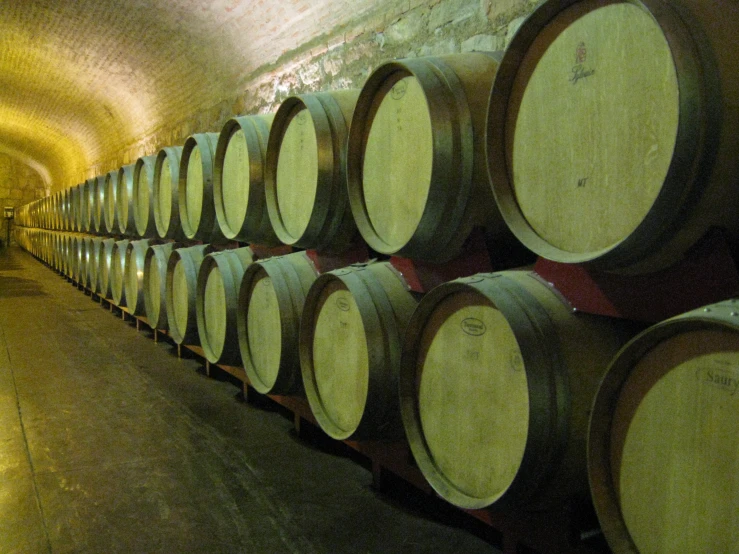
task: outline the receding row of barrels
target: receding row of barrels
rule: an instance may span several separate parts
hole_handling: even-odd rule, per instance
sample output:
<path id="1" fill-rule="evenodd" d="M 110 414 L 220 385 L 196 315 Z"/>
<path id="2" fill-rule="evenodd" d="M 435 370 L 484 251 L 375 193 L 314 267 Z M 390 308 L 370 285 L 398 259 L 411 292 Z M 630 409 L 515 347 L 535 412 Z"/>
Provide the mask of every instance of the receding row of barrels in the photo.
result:
<path id="1" fill-rule="evenodd" d="M 454 258 L 472 226 L 483 226 L 504 245 L 515 237 L 534 252 L 555 261 L 585 263 L 609 270 L 647 272 L 672 264 L 711 227 L 723 227 L 733 236 L 738 232 L 739 128 L 739 59 L 732 54 L 739 18 L 733 5 L 696 0 L 596 2 L 569 0 L 543 3 L 523 24 L 505 53 L 473 53 L 387 62 L 376 69 L 361 89 L 296 95 L 284 101 L 275 114 L 231 118 L 219 133 L 193 134 L 182 146 L 170 147 L 29 206 L 33 226 L 154 238 L 186 238 L 214 242 L 223 238 L 268 245 L 278 241 L 306 248 L 341 250 L 358 231 L 374 251 L 434 261 Z"/>
<path id="2" fill-rule="evenodd" d="M 306 396 L 321 428 L 336 439 L 394 439 L 406 435 L 419 468 L 436 491 L 451 503 L 466 508 L 544 508 L 570 496 L 591 491 L 604 530 L 615 552 L 733 552 L 739 545 L 736 529 L 739 497 L 735 470 L 739 440 L 733 424 L 739 413 L 739 301 L 729 301 L 674 318 L 640 333 L 627 323 L 574 312 L 558 292 L 532 272 L 523 270 L 481 274 L 440 285 L 420 299 L 411 292 L 403 276 L 389 262 L 359 264 L 321 274 L 305 251 L 259 260 L 251 247 L 220 251 L 208 244 L 181 248 L 175 243 L 152 244 L 148 239 L 130 241 L 32 230 L 24 232 L 24 246 L 67 275 L 133 313 L 146 314 L 153 327 L 166 330 L 178 344 L 200 344 L 211 363 L 241 364 L 258 392 Z"/>

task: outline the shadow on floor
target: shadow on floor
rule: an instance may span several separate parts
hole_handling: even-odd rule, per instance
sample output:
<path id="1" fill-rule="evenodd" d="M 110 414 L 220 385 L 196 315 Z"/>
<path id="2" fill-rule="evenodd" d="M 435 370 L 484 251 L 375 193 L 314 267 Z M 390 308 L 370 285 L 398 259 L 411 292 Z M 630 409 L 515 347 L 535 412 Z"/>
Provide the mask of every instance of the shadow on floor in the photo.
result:
<path id="1" fill-rule="evenodd" d="M 19 297 L 46 296 L 46 294 L 41 288 L 37 282 L 33 280 L 14 277 L 9 277 L 0 275 L 0 298 Z M 0 271 L 5 270 L 1 266 Z"/>
<path id="2" fill-rule="evenodd" d="M 15 256 L 11 255 L 11 251 L 6 248 L 0 248 L 0 271 L 14 271 L 23 269 L 23 267 L 17 260 Z"/>

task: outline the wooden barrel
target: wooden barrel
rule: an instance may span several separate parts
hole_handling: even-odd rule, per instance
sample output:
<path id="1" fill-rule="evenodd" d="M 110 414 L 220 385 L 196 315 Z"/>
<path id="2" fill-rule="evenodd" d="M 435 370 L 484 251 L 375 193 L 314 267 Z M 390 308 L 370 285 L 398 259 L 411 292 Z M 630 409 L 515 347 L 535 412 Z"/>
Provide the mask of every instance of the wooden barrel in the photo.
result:
<path id="1" fill-rule="evenodd" d="M 402 337 L 409 319 L 417 303 L 404 279 L 388 262 L 355 265 L 321 275 L 312 286 L 306 298 L 300 325 L 299 352 L 304 387 L 313 413 L 322 429 L 330 436 L 337 439 L 385 439 L 402 437 L 402 427 L 398 404 L 398 379 Z"/>
<path id="2" fill-rule="evenodd" d="M 78 219 L 78 230 L 85 233 L 89 231 L 89 212 L 88 208 L 89 202 L 89 189 L 91 185 L 89 180 L 79 184 L 78 207 L 78 211 L 77 215 Z"/>
<path id="3" fill-rule="evenodd" d="M 70 277 L 74 282 L 79 282 L 80 253 L 80 244 L 83 237 L 81 234 L 77 234 L 72 238 L 70 253 L 70 268 L 71 272 Z"/>
<path id="4" fill-rule="evenodd" d="M 739 59 L 736 55 L 739 12 L 733 4 L 700 0 L 591 2 L 582 0 L 546 1 L 523 23 L 505 55 L 491 95 L 488 117 L 487 152 L 491 183 L 502 214 L 517 238 L 539 255 L 561 262 L 588 263 L 600 269 L 634 273 L 655 271 L 676 261 L 712 226 L 726 227 L 735 237 L 739 228 L 736 216 L 739 205 L 736 183 L 739 176 L 739 143 L 734 139 L 739 131 Z"/>
<path id="5" fill-rule="evenodd" d="M 70 217 L 70 230 L 76 232 L 80 230 L 78 225 L 79 221 L 78 217 L 79 207 L 80 184 L 73 186 L 70 190 L 70 203 L 69 207 Z"/>
<path id="6" fill-rule="evenodd" d="M 60 242 L 62 238 L 61 233 L 55 232 L 50 235 L 51 247 L 51 260 L 50 264 L 52 268 L 56 271 L 60 271 L 60 257 L 61 249 Z"/>
<path id="7" fill-rule="evenodd" d="M 63 231 L 57 235 L 56 246 L 57 250 L 56 257 L 56 263 L 55 268 L 60 274 L 64 275 L 66 267 L 66 246 L 68 234 Z"/>
<path id="8" fill-rule="evenodd" d="M 359 92 L 355 89 L 291 96 L 283 102 L 275 115 L 269 135 L 265 176 L 268 213 L 273 228 L 280 241 L 289 245 L 333 251 L 340 251 L 348 246 L 356 234 L 356 227 L 352 217 L 346 192 L 346 154 L 349 125 Z"/>
<path id="9" fill-rule="evenodd" d="M 117 239 L 109 238 L 102 241 L 97 263 L 98 265 L 100 296 L 108 300 L 112 299 L 112 294 L 110 278 L 113 250 Z"/>
<path id="10" fill-rule="evenodd" d="M 63 265 L 64 261 L 63 256 L 65 233 L 63 232 L 59 232 L 54 234 L 54 262 L 53 267 L 58 273 L 63 273 Z"/>
<path id="11" fill-rule="evenodd" d="M 193 240 L 210 241 L 215 241 L 222 238 L 216 217 L 213 196 L 213 173 L 214 157 L 218 139 L 218 133 L 203 133 L 190 136 L 185 142 L 181 155 L 179 174 L 178 199 L 179 213 L 182 228 L 186 238 Z"/>
<path id="12" fill-rule="evenodd" d="M 80 275 L 81 253 L 82 248 L 81 243 L 84 235 L 79 234 L 74 237 L 72 245 L 72 277 L 71 277 L 74 282 L 79 283 Z"/>
<path id="13" fill-rule="evenodd" d="M 60 265 L 59 269 L 61 274 L 69 278 L 69 259 L 68 254 L 70 246 L 71 238 L 71 234 L 65 231 L 60 238 L 60 254 L 59 252 L 60 260 Z"/>
<path id="14" fill-rule="evenodd" d="M 270 128 L 274 114 L 236 117 L 226 122 L 220 134 L 216 150 L 213 181 L 216 216 L 222 233 L 227 239 L 236 240 L 270 246 L 280 244 L 270 222 L 266 203 L 264 173 Z"/>
<path id="15" fill-rule="evenodd" d="M 604 534 L 614 552 L 739 552 L 739 489 L 736 469 L 739 441 L 736 426 L 739 416 L 739 301 L 732 300 L 676 317 L 652 327 L 631 341 L 612 362 L 598 392 L 591 417 L 588 445 L 588 466 L 592 496 Z"/>
<path id="16" fill-rule="evenodd" d="M 60 234 L 58 242 L 59 251 L 58 256 L 59 256 L 58 263 L 58 269 L 61 274 L 67 276 L 67 248 L 69 236 L 68 232 L 63 232 L 65 233 Z"/>
<path id="17" fill-rule="evenodd" d="M 109 273 L 109 278 L 111 293 L 111 299 L 114 304 L 120 307 L 126 306 L 125 283 L 125 272 L 126 254 L 128 245 L 131 241 L 126 239 L 115 242 L 111 255 L 111 261 Z"/>
<path id="18" fill-rule="evenodd" d="M 105 228 L 103 218 L 103 202 L 105 193 L 106 175 L 100 175 L 94 178 L 94 185 L 92 193 L 91 216 L 91 232 L 98 234 L 105 234 Z"/>
<path id="19" fill-rule="evenodd" d="M 179 183 L 179 168 L 181 157 L 182 147 L 165 147 L 157 154 L 154 171 L 153 194 L 153 204 L 155 224 L 157 235 L 163 239 L 172 239 L 179 240 L 184 238 L 180 221 L 178 197 Z"/>
<path id="20" fill-rule="evenodd" d="M 143 284 L 145 313 L 150 326 L 155 329 L 168 330 L 168 322 L 166 306 L 166 280 L 167 264 L 172 251 L 180 246 L 172 241 L 167 243 L 149 246 L 144 261 L 144 280 Z"/>
<path id="21" fill-rule="evenodd" d="M 285 395 L 296 394 L 303 390 L 298 349 L 299 326 L 306 295 L 318 276 L 318 270 L 304 251 L 259 261 L 247 268 L 241 282 L 237 315 L 237 328 L 242 363 L 252 386 L 260 393 Z"/>
<path id="22" fill-rule="evenodd" d="M 54 229 L 57 231 L 64 231 L 64 208 L 65 190 L 60 190 L 55 195 L 55 209 L 54 216 L 55 222 Z"/>
<path id="23" fill-rule="evenodd" d="M 139 237 L 152 238 L 156 235 L 156 230 L 154 214 L 153 192 L 154 176 L 154 168 L 157 155 L 148 156 L 141 157 L 135 162 L 133 177 L 133 199 L 132 203 L 136 233 Z"/>
<path id="24" fill-rule="evenodd" d="M 67 188 L 62 191 L 61 213 L 62 219 L 62 224 L 61 229 L 65 231 L 71 231 L 70 220 L 70 208 L 71 188 Z"/>
<path id="25" fill-rule="evenodd" d="M 386 63 L 377 68 L 364 85 L 355 110 L 349 137 L 349 153 L 347 161 L 348 189 L 352 212 L 363 237 L 374 250 L 387 254 L 397 254 L 432 261 L 447 261 L 458 255 L 473 226 L 488 226 L 494 235 L 510 234 L 498 212 L 490 188 L 485 160 L 485 114 L 501 53 L 472 53 L 394 61 Z"/>
<path id="26" fill-rule="evenodd" d="M 95 237 L 90 240 L 89 244 L 88 263 L 89 287 L 92 293 L 96 294 L 100 294 L 101 290 L 99 267 L 99 260 L 101 247 L 104 239 L 100 237 Z"/>
<path id="27" fill-rule="evenodd" d="M 71 279 L 73 278 L 74 270 L 73 268 L 75 259 L 73 254 L 75 245 L 75 234 L 69 234 L 66 239 L 66 245 L 64 251 L 64 275 Z"/>
<path id="28" fill-rule="evenodd" d="M 136 230 L 133 205 L 133 181 L 135 164 L 130 164 L 120 168 L 118 174 L 116 194 L 116 215 L 118 223 L 118 230 L 120 234 L 131 237 L 136 236 Z"/>
<path id="29" fill-rule="evenodd" d="M 586 454 L 585 441 L 589 410 L 599 382 L 611 358 L 628 337 L 628 332 L 611 319 L 576 313 L 553 288 L 527 270 L 476 275 L 441 285 L 424 297 L 410 321 L 404 343 L 399 387 L 403 424 L 416 462 L 431 486 L 446 500 L 463 508 L 510 507 L 540 508 L 574 496 L 587 495 Z"/>
<path id="30" fill-rule="evenodd" d="M 49 197 L 46 206 L 47 211 L 48 209 L 47 224 L 47 228 L 51 230 L 58 230 L 58 212 L 59 194 L 55 193 Z"/>
<path id="31" fill-rule="evenodd" d="M 86 194 L 83 202 L 85 211 L 83 215 L 83 231 L 91 234 L 95 232 L 94 225 L 94 213 L 95 199 L 97 195 L 97 187 L 98 183 L 96 178 L 92 177 L 85 181 L 86 186 L 85 188 Z"/>
<path id="32" fill-rule="evenodd" d="M 56 230 L 58 227 L 57 221 L 57 217 L 58 193 L 54 193 L 49 196 L 45 205 L 44 209 L 47 210 L 47 223 L 46 228 L 50 230 Z"/>
<path id="33" fill-rule="evenodd" d="M 83 209 L 83 202 L 85 187 L 85 183 L 81 183 L 75 186 L 74 205 L 75 229 L 78 233 L 83 231 L 82 217 Z"/>
<path id="34" fill-rule="evenodd" d="M 103 213 L 104 228 L 107 234 L 118 234 L 119 230 L 116 207 L 116 201 L 118 177 L 118 170 L 113 170 L 106 174 L 102 209 Z"/>
<path id="35" fill-rule="evenodd" d="M 78 278 L 77 280 L 78 284 L 86 288 L 89 288 L 89 277 L 88 268 L 90 244 L 91 237 L 88 235 L 83 235 L 78 242 L 78 257 L 79 261 L 78 266 Z"/>
<path id="36" fill-rule="evenodd" d="M 126 248 L 124 281 L 126 304 L 129 312 L 136 316 L 140 316 L 145 314 L 144 292 L 144 264 L 146 253 L 150 244 L 150 239 L 142 239 L 129 242 Z"/>
<path id="37" fill-rule="evenodd" d="M 210 253 L 204 259 L 198 274 L 196 298 L 196 310 L 198 333 L 206 359 L 212 363 L 221 363 L 227 365 L 237 365 L 241 362 L 238 340 L 236 315 L 238 308 L 238 298 L 240 285 L 245 269 L 254 262 L 255 255 L 250 247 Z"/>
<path id="38" fill-rule="evenodd" d="M 63 231 L 58 233 L 56 237 L 56 241 L 55 245 L 56 249 L 56 261 L 55 268 L 60 274 L 64 275 L 65 261 L 65 248 L 67 233 Z"/>
<path id="39" fill-rule="evenodd" d="M 214 249 L 209 245 L 197 245 L 192 247 L 176 249 L 170 255 L 167 266 L 165 293 L 166 312 L 168 320 L 169 334 L 177 344 L 187 344 L 198 345 L 199 341 L 196 311 L 196 297 L 198 273 L 203 260 Z"/>

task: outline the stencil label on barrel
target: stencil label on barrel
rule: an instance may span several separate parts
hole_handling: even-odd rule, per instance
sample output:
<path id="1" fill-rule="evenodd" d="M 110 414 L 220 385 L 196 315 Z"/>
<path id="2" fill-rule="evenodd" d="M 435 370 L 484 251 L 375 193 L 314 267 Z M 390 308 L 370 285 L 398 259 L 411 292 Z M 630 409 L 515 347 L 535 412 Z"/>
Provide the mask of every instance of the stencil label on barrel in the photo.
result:
<path id="1" fill-rule="evenodd" d="M 734 367 L 727 366 L 723 367 L 718 363 L 710 367 L 701 367 L 696 372 L 698 381 L 712 386 L 721 389 L 731 396 L 735 396 L 739 387 L 739 369 Z"/>
<path id="2" fill-rule="evenodd" d="M 482 336 L 486 331 L 486 327 L 483 321 L 476 318 L 465 318 L 461 323 L 461 327 L 464 332 L 469 335 L 474 336 Z"/>

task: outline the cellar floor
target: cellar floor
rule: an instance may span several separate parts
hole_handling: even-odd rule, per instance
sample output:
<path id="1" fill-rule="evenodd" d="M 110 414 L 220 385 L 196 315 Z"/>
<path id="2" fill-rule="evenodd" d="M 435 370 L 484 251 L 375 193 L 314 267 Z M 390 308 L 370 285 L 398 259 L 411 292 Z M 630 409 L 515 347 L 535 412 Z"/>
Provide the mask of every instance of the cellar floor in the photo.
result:
<path id="1" fill-rule="evenodd" d="M 267 402 L 247 405 L 235 383 L 206 377 L 199 359 L 179 359 L 171 342 L 153 342 L 150 331 L 138 331 L 26 253 L 12 247 L 0 251 L 0 553 L 85 552 L 156 552 L 335 553 L 498 552 L 483 531 L 441 506 L 395 484 L 378 493 L 372 486 L 371 472 L 339 446 L 321 438 L 317 430 L 307 439 L 296 436 L 290 419 Z"/>

